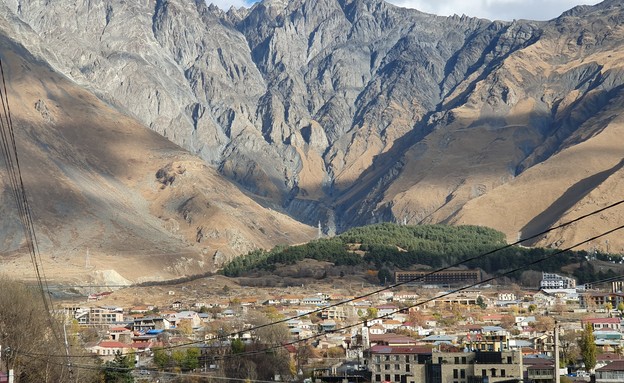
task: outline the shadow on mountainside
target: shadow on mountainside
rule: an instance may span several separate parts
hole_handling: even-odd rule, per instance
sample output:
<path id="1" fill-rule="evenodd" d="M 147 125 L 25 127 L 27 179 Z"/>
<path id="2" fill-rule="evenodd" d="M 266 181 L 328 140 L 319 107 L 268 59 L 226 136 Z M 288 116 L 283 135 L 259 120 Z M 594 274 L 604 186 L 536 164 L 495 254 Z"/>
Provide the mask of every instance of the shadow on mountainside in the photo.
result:
<path id="1" fill-rule="evenodd" d="M 521 229 L 524 237 L 530 237 L 551 227 L 571 208 L 598 186 L 604 182 L 612 175 L 624 167 L 624 158 L 618 164 L 609 169 L 586 178 L 578 182 L 572 186 L 545 210 L 529 222 Z M 522 245 L 531 246 L 543 238 L 536 238 L 533 240 L 524 242 Z"/>

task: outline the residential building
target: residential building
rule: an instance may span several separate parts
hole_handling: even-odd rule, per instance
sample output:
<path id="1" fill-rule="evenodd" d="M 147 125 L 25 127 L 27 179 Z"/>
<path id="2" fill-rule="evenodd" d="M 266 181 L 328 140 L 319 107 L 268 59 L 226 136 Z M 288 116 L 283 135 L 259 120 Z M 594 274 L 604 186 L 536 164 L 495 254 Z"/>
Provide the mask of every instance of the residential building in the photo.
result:
<path id="1" fill-rule="evenodd" d="M 143 333 L 147 332 L 150 330 L 164 330 L 172 328 L 170 321 L 162 317 L 145 317 L 143 318 L 136 318 L 133 323 L 133 330 Z"/>
<path id="2" fill-rule="evenodd" d="M 515 294 L 511 292 L 501 292 L 503 293 L 498 293 L 497 299 L 499 300 L 497 301 L 506 301 L 504 302 L 510 301 L 514 301 L 517 299 Z"/>
<path id="3" fill-rule="evenodd" d="M 420 346 L 404 347 L 396 347 L 377 345 L 365 351 L 365 360 L 372 374 L 371 381 L 375 383 L 380 382 L 403 383 L 445 383 L 450 382 L 467 383 L 488 382 L 492 383 L 499 382 L 520 381 L 522 377 L 522 357 L 520 351 L 484 352 L 452 352 L 436 351 L 429 348 Z"/>
<path id="4" fill-rule="evenodd" d="M 621 328 L 621 320 L 618 318 L 588 318 L 581 321 L 583 328 L 589 322 L 592 326 L 594 331 L 601 330 L 611 330 L 619 332 Z"/>
<path id="5" fill-rule="evenodd" d="M 585 308 L 604 308 L 606 303 L 610 303 L 613 308 L 617 308 L 620 303 L 624 302 L 624 293 L 616 293 L 592 292 L 587 293 L 579 295 L 579 301 L 580 307 Z"/>
<path id="6" fill-rule="evenodd" d="M 339 306 L 333 306 L 323 310 L 321 313 L 321 318 L 323 319 L 344 320 L 348 317 L 349 313 L 353 314 L 353 306 L 348 306 L 341 305 Z"/>
<path id="7" fill-rule="evenodd" d="M 101 324 L 120 323 L 124 321 L 123 308 L 117 307 L 91 307 L 89 313 L 88 324 Z"/>
<path id="8" fill-rule="evenodd" d="M 525 380 L 536 383 L 550 383 L 554 382 L 555 374 L 554 361 L 553 359 L 538 357 L 532 357 L 523 359 L 523 364 L 525 367 Z"/>
<path id="9" fill-rule="evenodd" d="M 132 342 L 133 332 L 129 328 L 123 327 L 113 327 L 108 330 L 108 335 L 110 340 L 128 344 Z"/>
<path id="10" fill-rule="evenodd" d="M 372 382 L 392 382 L 397 383 L 414 376 L 426 376 L 426 366 L 431 360 L 432 351 L 431 347 L 415 346 L 398 346 L 376 345 L 365 351 L 364 354 L 365 362 L 372 374 L 371 379 Z"/>
<path id="11" fill-rule="evenodd" d="M 305 305 L 321 306 L 322 305 L 326 304 L 327 302 L 323 297 L 319 296 L 313 296 L 311 297 L 306 297 L 302 299 L 301 303 Z"/>
<path id="12" fill-rule="evenodd" d="M 620 360 L 618 361 L 614 361 L 603 367 L 599 368 L 595 370 L 596 374 L 596 383 L 619 383 L 624 382 L 624 360 Z"/>
<path id="13" fill-rule="evenodd" d="M 124 321 L 123 309 L 119 307 L 91 307 L 67 306 L 63 309 L 66 316 L 75 320 L 80 324 L 109 324 L 120 323 Z"/>
<path id="14" fill-rule="evenodd" d="M 87 351 L 88 351 L 101 357 L 106 361 L 113 360 L 117 353 L 126 354 L 132 350 L 130 345 L 115 341 L 102 341 L 98 343 L 86 347 Z"/>
<path id="15" fill-rule="evenodd" d="M 192 328 L 196 328 L 200 326 L 201 320 L 198 313 L 194 311 L 182 311 L 180 312 L 171 314 L 166 316 L 167 320 L 170 322 L 171 326 L 179 326 L 183 322 L 188 322 Z"/>
<path id="16" fill-rule="evenodd" d="M 440 304 L 447 305 L 477 305 L 479 300 L 480 294 L 479 292 L 471 291 L 468 291 L 444 296 L 435 300 L 435 304 L 436 306 Z"/>
<path id="17" fill-rule="evenodd" d="M 488 351 L 466 352 L 436 352 L 434 351 L 432 355 L 433 363 L 437 363 L 440 367 L 440 372 L 439 379 L 434 375 L 426 382 L 437 383 L 457 382 L 460 383 L 476 383 L 487 382 L 491 383 L 500 382 L 512 382 L 521 381 L 523 376 L 522 355 L 520 351 Z M 415 380 L 411 381 L 416 383 L 424 380 Z"/>
<path id="18" fill-rule="evenodd" d="M 576 287 L 576 283 L 575 279 L 558 275 L 553 273 L 545 273 L 545 271 L 542 275 L 542 279 L 539 286 L 543 289 L 571 289 Z"/>
<path id="19" fill-rule="evenodd" d="M 472 329 L 467 337 L 469 349 L 475 351 L 493 351 L 500 352 L 509 348 L 509 332 L 501 327 L 497 326 L 485 326 L 478 330 Z"/>
<path id="20" fill-rule="evenodd" d="M 377 316 L 380 318 L 388 318 L 393 319 L 393 315 L 399 311 L 399 307 L 394 305 L 387 304 L 385 305 L 381 305 L 376 307 L 377 311 Z"/>

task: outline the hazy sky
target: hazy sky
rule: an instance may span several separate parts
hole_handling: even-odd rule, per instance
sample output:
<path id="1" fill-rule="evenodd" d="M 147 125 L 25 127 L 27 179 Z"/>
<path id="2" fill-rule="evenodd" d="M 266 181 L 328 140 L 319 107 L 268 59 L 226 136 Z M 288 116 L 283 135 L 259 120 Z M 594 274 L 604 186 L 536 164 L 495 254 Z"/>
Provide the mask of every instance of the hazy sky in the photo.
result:
<path id="1" fill-rule="evenodd" d="M 414 8 L 425 12 L 443 15 L 463 14 L 495 20 L 529 19 L 536 20 L 547 20 L 557 17 L 563 12 L 577 5 L 584 4 L 596 4 L 600 2 L 596 0 L 385 0 L 393 4 L 405 7 Z M 208 3 L 213 3 L 226 11 L 232 5 L 236 7 L 249 6 L 257 1 L 254 0 L 207 0 Z"/>

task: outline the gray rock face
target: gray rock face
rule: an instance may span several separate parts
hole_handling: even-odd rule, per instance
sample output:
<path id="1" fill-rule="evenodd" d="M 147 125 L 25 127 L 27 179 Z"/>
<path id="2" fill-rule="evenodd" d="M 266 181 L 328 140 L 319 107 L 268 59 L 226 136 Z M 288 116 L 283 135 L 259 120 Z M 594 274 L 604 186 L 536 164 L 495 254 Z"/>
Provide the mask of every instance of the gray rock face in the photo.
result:
<path id="1" fill-rule="evenodd" d="M 6 0 L 6 12 L 36 33 L 45 44 L 27 40 L 22 43 L 75 82 L 95 91 L 103 99 L 141 120 L 144 124 L 206 160 L 225 175 L 272 205 L 279 205 L 301 221 L 341 228 L 384 220 L 407 221 L 411 223 L 448 220 L 467 202 L 506 182 L 572 144 L 580 126 L 602 110 L 620 90 L 624 82 L 621 67 L 606 64 L 608 53 L 623 44 L 619 29 L 624 17 L 619 1 L 608 1 L 593 7 L 578 7 L 549 22 L 497 22 L 461 16 L 440 17 L 393 6 L 380 0 L 265 0 L 248 9 L 223 11 L 202 1 L 165 0 L 78 2 L 31 0 Z M 510 151 L 498 153 L 496 160 L 485 158 L 492 147 L 480 144 L 485 130 L 488 140 L 510 140 Z M 488 166 L 497 181 L 492 184 L 480 179 L 468 185 L 466 175 L 478 166 Z M 430 193 L 434 183 L 436 197 L 417 198 L 397 211 L 400 193 Z M 581 65 L 566 65 L 594 54 L 597 58 Z M 456 164 L 450 174 L 442 164 Z M 476 153 L 469 150 L 478 141 Z"/>

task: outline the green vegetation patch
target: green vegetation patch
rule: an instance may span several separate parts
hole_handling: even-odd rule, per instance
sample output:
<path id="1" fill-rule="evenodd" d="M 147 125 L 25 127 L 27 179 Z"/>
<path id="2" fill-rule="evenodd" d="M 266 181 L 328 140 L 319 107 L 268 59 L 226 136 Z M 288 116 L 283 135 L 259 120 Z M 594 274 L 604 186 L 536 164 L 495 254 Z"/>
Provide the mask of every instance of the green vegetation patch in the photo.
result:
<path id="1" fill-rule="evenodd" d="M 355 228 L 333 238 L 315 240 L 307 244 L 287 247 L 279 246 L 269 251 L 257 250 L 235 259 L 226 265 L 222 270 L 223 275 L 234 277 L 242 276 L 253 270 L 274 270 L 277 266 L 294 264 L 305 259 L 331 262 L 338 266 L 346 265 L 377 269 L 405 270 L 424 265 L 435 269 L 460 263 L 470 268 L 479 268 L 488 273 L 498 273 L 526 266 L 539 259 L 547 259 L 528 268 L 534 270 L 560 272 L 562 267 L 572 264 L 584 264 L 588 253 L 582 251 L 576 252 L 570 251 L 554 255 L 558 250 L 513 246 L 498 250 L 506 246 L 504 233 L 486 227 L 433 225 L 406 226 L 386 223 L 363 227 Z M 583 280 L 591 280 L 593 277 L 585 273 Z M 490 252 L 494 254 L 482 256 Z"/>

